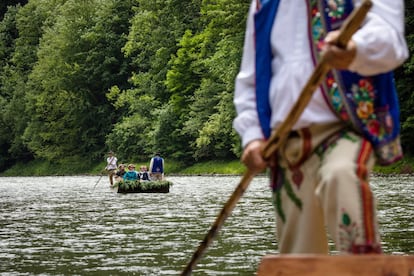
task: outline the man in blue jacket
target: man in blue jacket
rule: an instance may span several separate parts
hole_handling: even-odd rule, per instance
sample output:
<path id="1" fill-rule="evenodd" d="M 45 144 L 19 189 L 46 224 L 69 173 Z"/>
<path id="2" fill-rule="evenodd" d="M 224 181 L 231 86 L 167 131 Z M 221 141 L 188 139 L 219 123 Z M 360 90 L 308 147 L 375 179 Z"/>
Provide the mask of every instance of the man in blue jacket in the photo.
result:
<path id="1" fill-rule="evenodd" d="M 150 175 L 152 180 L 162 180 L 164 176 L 164 159 L 161 157 L 159 152 L 157 152 L 150 162 Z"/>

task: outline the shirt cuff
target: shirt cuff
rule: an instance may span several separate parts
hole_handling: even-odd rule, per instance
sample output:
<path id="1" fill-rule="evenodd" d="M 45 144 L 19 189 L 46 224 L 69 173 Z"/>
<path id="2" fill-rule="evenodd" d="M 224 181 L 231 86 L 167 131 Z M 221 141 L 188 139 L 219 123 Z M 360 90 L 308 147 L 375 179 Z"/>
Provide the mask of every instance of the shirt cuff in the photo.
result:
<path id="1" fill-rule="evenodd" d="M 242 146 L 243 148 L 249 143 L 254 140 L 263 140 L 264 138 L 263 133 L 261 128 L 257 126 L 252 126 L 245 130 L 245 131 L 242 138 Z"/>

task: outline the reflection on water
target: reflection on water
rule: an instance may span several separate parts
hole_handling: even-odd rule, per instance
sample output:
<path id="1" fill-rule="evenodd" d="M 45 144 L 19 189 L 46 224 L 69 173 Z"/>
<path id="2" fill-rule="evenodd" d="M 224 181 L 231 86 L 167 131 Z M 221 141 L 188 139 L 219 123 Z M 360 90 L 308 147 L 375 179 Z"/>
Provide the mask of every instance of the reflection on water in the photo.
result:
<path id="1" fill-rule="evenodd" d="M 174 183 L 169 194 L 119 194 L 112 192 L 104 178 L 93 188 L 99 177 L 42 177 L 36 178 L 14 177 L 0 178 L 0 274 L 22 275 L 26 273 L 52 275 L 60 274 L 129 275 L 178 275 L 187 263 L 239 181 L 241 177 L 171 177 L 167 179 Z M 274 237 L 275 227 L 274 214 L 265 177 L 256 177 L 213 243 L 197 267 L 194 275 L 253 275 L 262 256 L 268 253 L 277 253 L 277 244 Z M 395 254 L 413 254 L 414 242 L 414 216 L 413 187 L 414 177 L 374 177 L 373 181 L 374 191 L 379 200 L 379 214 L 385 252 Z"/>

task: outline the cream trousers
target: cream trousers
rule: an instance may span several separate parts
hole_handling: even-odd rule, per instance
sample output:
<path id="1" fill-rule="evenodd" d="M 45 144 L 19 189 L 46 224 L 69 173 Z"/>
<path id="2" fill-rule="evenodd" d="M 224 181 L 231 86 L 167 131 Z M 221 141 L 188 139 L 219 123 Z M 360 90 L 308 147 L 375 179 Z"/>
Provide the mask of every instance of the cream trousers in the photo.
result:
<path id="1" fill-rule="evenodd" d="M 377 222 L 375 200 L 368 182 L 370 173 L 375 163 L 374 153 L 370 143 L 350 130 L 344 129 L 342 124 L 334 124 L 313 126 L 293 133 L 284 146 L 278 153 L 278 162 L 279 166 L 277 187 L 274 186 L 273 198 L 276 207 L 277 221 L 277 231 L 280 253 L 328 253 L 328 244 L 327 231 L 335 243 L 337 250 L 342 253 L 381 253 L 381 248 Z"/>

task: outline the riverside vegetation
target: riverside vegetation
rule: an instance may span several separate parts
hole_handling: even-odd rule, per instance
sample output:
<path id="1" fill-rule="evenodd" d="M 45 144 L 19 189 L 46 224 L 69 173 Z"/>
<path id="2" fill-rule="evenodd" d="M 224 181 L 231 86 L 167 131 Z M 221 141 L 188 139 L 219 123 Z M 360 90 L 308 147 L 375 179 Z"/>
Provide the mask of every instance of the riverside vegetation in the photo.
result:
<path id="1" fill-rule="evenodd" d="M 9 169 L 0 173 L 0 176 L 39 176 L 62 175 L 101 175 L 105 173 L 103 169 L 106 164 L 104 161 L 97 164 L 82 160 L 70 160 L 60 163 L 53 163 L 49 161 L 34 160 L 28 163 L 18 163 Z M 167 159 L 165 167 L 166 175 L 241 175 L 245 170 L 244 165 L 238 160 L 221 160 L 201 162 L 195 164 L 191 166 L 185 166 L 182 162 Z M 389 175 L 400 174 L 414 174 L 414 157 L 406 157 L 398 162 L 389 166 L 384 167 L 380 166 L 376 166 L 374 170 L 375 174 Z M 145 164 L 149 161 L 137 161 L 131 163 L 140 164 Z"/>
<path id="2" fill-rule="evenodd" d="M 237 160 L 241 153 L 240 139 L 232 127 L 235 111 L 233 103 L 234 79 L 239 70 L 247 15 L 251 0 L 229 0 L 213 1 L 191 0 L 152 1 L 144 0 L 99 0 L 79 1 L 57 0 L 1 0 L 0 5 L 0 173 L 18 175 L 54 175 L 99 174 L 104 166 L 100 163 L 107 151 L 113 149 L 122 160 L 148 162 L 148 157 L 160 150 L 167 163 L 167 173 L 194 174 L 239 174 L 245 169 Z M 412 79 L 414 68 L 413 54 L 395 73 L 401 107 L 401 139 L 406 156 L 414 156 L 414 108 L 414 83 Z M 410 51 L 414 52 L 414 1 L 406 1 L 406 36 Z M 184 165 L 197 164 L 190 167 Z"/>

